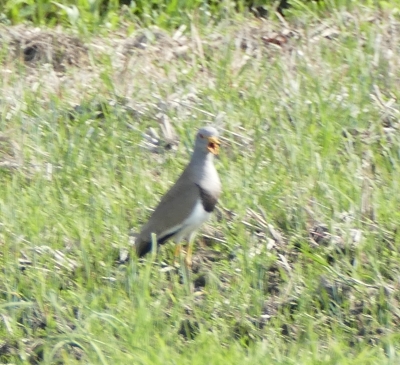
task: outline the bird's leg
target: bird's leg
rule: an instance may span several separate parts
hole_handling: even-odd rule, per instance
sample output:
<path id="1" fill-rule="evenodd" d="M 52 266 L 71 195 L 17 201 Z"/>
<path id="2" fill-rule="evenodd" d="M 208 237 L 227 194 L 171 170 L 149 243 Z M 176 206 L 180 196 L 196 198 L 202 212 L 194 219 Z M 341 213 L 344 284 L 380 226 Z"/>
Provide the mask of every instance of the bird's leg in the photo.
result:
<path id="1" fill-rule="evenodd" d="M 188 243 L 188 247 L 185 259 L 185 264 L 187 267 L 191 269 L 192 265 L 192 260 L 193 242 L 194 242 L 193 238 L 190 238 Z"/>
<path id="2" fill-rule="evenodd" d="M 187 294 L 193 294 L 194 290 L 194 285 L 192 281 L 192 255 L 194 239 L 194 235 L 192 234 L 188 241 L 188 245 L 184 262 L 184 266 L 182 270 L 184 281 L 185 286 L 187 291 Z"/>
<path id="3" fill-rule="evenodd" d="M 181 244 L 179 243 L 177 243 L 174 251 L 174 261 L 173 263 L 174 267 L 178 267 L 179 265 L 179 261 L 181 260 L 177 259 L 180 257 L 181 248 Z"/>

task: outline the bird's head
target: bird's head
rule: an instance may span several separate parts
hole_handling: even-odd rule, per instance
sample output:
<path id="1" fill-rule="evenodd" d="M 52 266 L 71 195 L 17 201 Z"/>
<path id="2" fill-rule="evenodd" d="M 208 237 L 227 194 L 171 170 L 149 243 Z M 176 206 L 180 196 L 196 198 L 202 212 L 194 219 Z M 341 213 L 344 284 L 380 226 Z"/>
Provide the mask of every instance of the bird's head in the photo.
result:
<path id="1" fill-rule="evenodd" d="M 218 155 L 219 151 L 219 147 L 221 143 L 219 139 L 218 140 L 219 134 L 217 129 L 213 127 L 208 126 L 200 129 L 197 134 L 196 138 L 195 149 L 201 150 L 201 151 L 206 153 L 210 152 L 214 155 Z"/>

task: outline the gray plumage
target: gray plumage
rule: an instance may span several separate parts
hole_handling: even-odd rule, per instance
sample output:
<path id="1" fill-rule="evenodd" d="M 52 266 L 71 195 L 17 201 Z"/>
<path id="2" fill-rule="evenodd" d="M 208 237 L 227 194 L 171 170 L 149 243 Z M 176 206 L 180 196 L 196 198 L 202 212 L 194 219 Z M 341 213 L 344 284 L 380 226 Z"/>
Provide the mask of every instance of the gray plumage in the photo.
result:
<path id="1" fill-rule="evenodd" d="M 169 239 L 173 239 L 177 244 L 181 240 L 186 238 L 190 239 L 200 225 L 208 219 L 216 204 L 221 192 L 221 185 L 219 177 L 214 165 L 214 155 L 218 154 L 219 145 L 218 132 L 214 127 L 204 127 L 198 131 L 191 160 L 176 182 L 163 197 L 136 239 L 135 244 L 137 255 L 140 257 L 151 251 L 152 247 L 151 234 L 155 232 L 158 244 L 163 244 Z"/>

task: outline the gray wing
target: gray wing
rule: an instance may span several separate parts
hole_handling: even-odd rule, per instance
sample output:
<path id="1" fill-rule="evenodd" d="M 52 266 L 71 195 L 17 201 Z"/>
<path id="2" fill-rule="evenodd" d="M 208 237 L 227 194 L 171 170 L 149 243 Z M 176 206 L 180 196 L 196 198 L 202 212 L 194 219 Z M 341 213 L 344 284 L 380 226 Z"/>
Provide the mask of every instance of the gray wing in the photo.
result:
<path id="1" fill-rule="evenodd" d="M 182 227 L 182 223 L 192 212 L 200 196 L 200 192 L 199 187 L 186 176 L 182 174 L 175 184 L 164 196 L 152 214 L 149 220 L 140 233 L 136 240 L 135 245 L 138 256 L 142 256 L 151 251 L 152 242 L 151 241 L 151 234 L 155 232 L 158 244 L 163 244 L 169 238 L 175 235 Z"/>

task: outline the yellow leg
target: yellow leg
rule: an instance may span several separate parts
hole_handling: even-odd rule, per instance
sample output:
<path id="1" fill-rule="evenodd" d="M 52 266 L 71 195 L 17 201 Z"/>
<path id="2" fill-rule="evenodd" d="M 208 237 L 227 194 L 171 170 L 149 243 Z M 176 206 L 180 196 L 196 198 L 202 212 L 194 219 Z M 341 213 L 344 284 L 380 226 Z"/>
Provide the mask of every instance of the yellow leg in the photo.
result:
<path id="1" fill-rule="evenodd" d="M 192 259 L 193 243 L 193 239 L 190 239 L 188 245 L 188 247 L 185 259 L 185 263 L 188 268 L 191 268 L 192 266 Z"/>
<path id="2" fill-rule="evenodd" d="M 174 263 L 173 263 L 175 267 L 178 266 L 179 266 L 179 261 L 181 249 L 181 244 L 179 243 L 177 243 L 175 248 L 174 255 Z"/>

